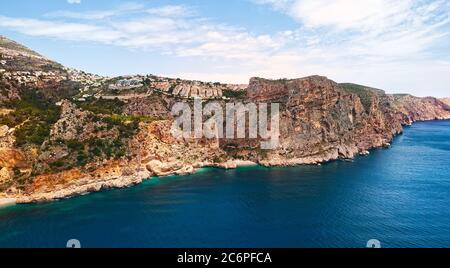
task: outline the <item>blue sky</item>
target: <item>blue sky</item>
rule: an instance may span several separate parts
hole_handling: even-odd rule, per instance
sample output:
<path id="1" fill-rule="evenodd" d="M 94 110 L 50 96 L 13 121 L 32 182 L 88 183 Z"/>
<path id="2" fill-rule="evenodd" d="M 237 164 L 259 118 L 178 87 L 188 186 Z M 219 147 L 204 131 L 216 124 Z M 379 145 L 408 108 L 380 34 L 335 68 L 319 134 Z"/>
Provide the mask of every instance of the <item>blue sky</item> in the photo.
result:
<path id="1" fill-rule="evenodd" d="M 315 74 L 324 75 L 338 82 L 355 82 L 385 89 L 389 92 L 406 92 L 421 96 L 432 95 L 440 97 L 450 95 L 450 2 L 446 0 L 222 0 L 193 0 L 179 1 L 157 0 L 140 1 L 102 0 L 17 0 L 1 6 L 0 15 L 0 33 L 24 44 L 44 55 L 67 66 L 105 75 L 148 73 L 181 78 L 238 83 L 247 83 L 249 78 L 255 76 L 270 78 L 295 78 Z"/>

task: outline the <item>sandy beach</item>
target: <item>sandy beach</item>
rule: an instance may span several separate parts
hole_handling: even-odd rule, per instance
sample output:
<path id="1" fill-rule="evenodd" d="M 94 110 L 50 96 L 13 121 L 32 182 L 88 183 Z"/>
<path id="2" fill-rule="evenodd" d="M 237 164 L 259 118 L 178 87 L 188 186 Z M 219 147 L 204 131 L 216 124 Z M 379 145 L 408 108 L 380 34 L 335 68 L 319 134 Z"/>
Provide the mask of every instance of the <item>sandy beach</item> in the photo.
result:
<path id="1" fill-rule="evenodd" d="M 15 205 L 16 203 L 16 199 L 10 198 L 0 198 L 0 208 L 8 206 Z"/>

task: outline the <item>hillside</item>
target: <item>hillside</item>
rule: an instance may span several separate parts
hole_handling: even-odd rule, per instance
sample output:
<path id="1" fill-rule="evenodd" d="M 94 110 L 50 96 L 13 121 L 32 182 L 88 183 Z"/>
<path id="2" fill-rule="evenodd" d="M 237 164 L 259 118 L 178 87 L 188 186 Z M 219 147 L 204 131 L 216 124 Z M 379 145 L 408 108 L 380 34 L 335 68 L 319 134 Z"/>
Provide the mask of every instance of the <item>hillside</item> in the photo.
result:
<path id="1" fill-rule="evenodd" d="M 6 49 L 12 50 L 17 52 L 21 52 L 27 54 L 38 57 L 42 57 L 42 56 L 28 48 L 16 42 L 5 37 L 0 35 L 0 47 Z"/>
<path id="2" fill-rule="evenodd" d="M 440 100 L 449 106 L 450 106 L 450 98 L 444 98 L 442 99 Z"/>
<path id="3" fill-rule="evenodd" d="M 339 86 L 349 93 L 357 95 L 366 109 L 369 109 L 371 104 L 374 97 L 379 96 L 385 95 L 385 92 L 382 90 L 369 87 L 361 85 L 350 83 L 343 83 L 339 84 Z"/>
<path id="4" fill-rule="evenodd" d="M 285 166 L 305 164 L 317 164 L 331 160 L 352 158 L 360 154 L 367 154 L 370 149 L 389 145 L 393 137 L 402 132 L 402 126 L 419 120 L 445 119 L 450 117 L 449 106 L 434 98 L 419 98 L 408 95 L 390 95 L 381 90 L 354 84 L 339 84 L 325 77 L 317 76 L 288 80 L 269 80 L 261 78 L 251 78 L 248 86 L 184 80 L 150 75 L 141 75 L 114 77 L 104 77 L 63 67 L 14 42 L 3 38 L 0 44 L 0 56 L 2 60 L 0 68 L 0 118 L 0 196 L 14 198 L 19 202 L 47 201 L 112 187 L 122 187 L 137 183 L 152 176 L 164 176 L 174 174 L 189 174 L 201 167 L 212 167 L 233 168 L 241 164 L 257 163 L 266 166 Z M 280 146 L 273 150 L 261 150 L 258 139 L 175 139 L 170 131 L 173 120 L 170 111 L 175 102 L 182 100 L 191 103 L 198 98 L 219 103 L 223 108 L 227 102 L 280 102 Z"/>

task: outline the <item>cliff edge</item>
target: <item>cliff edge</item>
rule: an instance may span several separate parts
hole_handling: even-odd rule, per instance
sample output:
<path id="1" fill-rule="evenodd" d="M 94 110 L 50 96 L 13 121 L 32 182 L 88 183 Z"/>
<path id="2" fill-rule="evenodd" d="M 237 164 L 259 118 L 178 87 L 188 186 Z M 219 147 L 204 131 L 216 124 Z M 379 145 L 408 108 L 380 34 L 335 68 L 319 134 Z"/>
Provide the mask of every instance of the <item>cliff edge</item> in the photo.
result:
<path id="1" fill-rule="evenodd" d="M 353 84 L 340 84 L 320 75 L 296 79 L 271 80 L 260 78 L 251 78 L 248 85 L 234 85 L 174 79 L 152 76 L 103 77 L 63 67 L 12 41 L 2 38 L 0 42 L 0 139 L 0 198 L 11 198 L 20 203 L 53 200 L 114 187 L 124 187 L 138 183 L 153 176 L 165 176 L 175 174 L 189 174 L 202 167 L 234 168 L 241 165 L 288 166 L 306 164 L 317 164 L 338 159 L 347 159 L 367 154 L 370 149 L 389 146 L 393 137 L 403 131 L 403 126 L 421 120 L 450 119 L 449 101 L 430 97 L 420 98 L 409 95 L 390 95 L 379 89 Z M 200 97 L 204 102 L 215 101 L 224 107 L 227 102 L 280 103 L 280 146 L 272 150 L 262 150 L 256 141 L 248 139 L 196 139 L 178 140 L 173 137 L 170 130 L 173 120 L 170 111 L 174 103 L 181 100 L 191 102 Z"/>

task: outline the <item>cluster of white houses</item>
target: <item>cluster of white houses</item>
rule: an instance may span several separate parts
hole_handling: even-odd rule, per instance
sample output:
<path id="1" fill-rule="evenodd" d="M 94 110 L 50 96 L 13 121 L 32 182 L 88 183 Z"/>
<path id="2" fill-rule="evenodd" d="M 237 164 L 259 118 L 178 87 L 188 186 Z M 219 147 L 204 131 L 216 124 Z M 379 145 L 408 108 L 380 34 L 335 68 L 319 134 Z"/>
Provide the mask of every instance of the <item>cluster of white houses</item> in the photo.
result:
<path id="1" fill-rule="evenodd" d="M 83 89 L 79 89 L 83 92 L 90 90 L 88 89 L 93 89 L 101 87 L 106 81 L 110 79 L 110 78 L 94 74 L 88 73 L 74 69 L 70 68 L 65 69 L 67 72 L 70 80 L 74 81 L 79 82 L 83 85 Z"/>
<path id="2" fill-rule="evenodd" d="M 36 85 L 40 82 L 51 81 L 59 81 L 67 79 L 67 77 L 58 73 L 50 71 L 49 72 L 39 71 L 18 71 L 10 72 L 0 68 L 0 72 L 4 78 L 15 81 L 23 85 Z"/>
<path id="3" fill-rule="evenodd" d="M 112 84 L 109 85 L 109 89 L 117 90 L 121 90 L 137 88 L 141 87 L 144 85 L 142 79 L 135 78 L 132 78 L 128 79 L 121 79 Z"/>
<path id="4" fill-rule="evenodd" d="M 122 90 L 126 89 L 137 88 L 145 86 L 151 89 L 156 90 L 168 95 L 178 96 L 184 98 L 191 98 L 214 99 L 223 98 L 223 91 L 227 90 L 238 91 L 246 90 L 246 85 L 235 85 L 207 82 L 185 80 L 161 77 L 151 75 L 145 76 L 135 75 L 137 76 L 129 76 L 119 80 L 114 83 L 109 85 L 110 89 Z"/>

